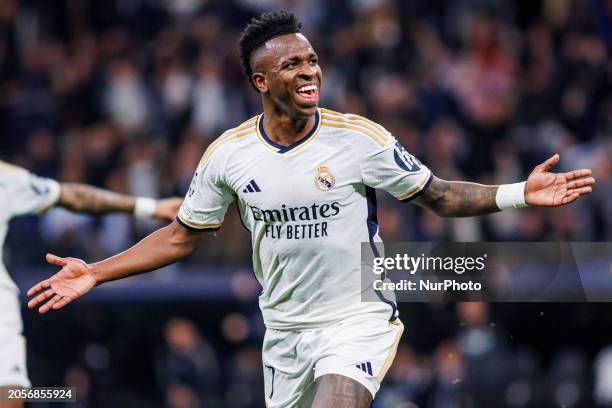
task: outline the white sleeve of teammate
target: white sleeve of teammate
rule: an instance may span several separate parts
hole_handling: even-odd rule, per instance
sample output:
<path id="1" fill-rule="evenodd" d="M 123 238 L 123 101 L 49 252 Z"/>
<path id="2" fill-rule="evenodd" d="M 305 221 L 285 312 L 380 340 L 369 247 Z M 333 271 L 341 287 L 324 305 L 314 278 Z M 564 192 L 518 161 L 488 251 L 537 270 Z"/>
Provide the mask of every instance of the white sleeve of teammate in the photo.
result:
<path id="1" fill-rule="evenodd" d="M 5 189 L 8 199 L 8 203 L 2 203 L 7 206 L 12 217 L 27 214 L 41 214 L 57 203 L 59 199 L 61 190 L 60 185 L 57 181 L 47 178 L 39 177 L 22 168 L 4 163 L 0 161 L 0 186 Z"/>
<path id="2" fill-rule="evenodd" d="M 415 198 L 427 188 L 433 176 L 430 170 L 417 159 L 406 151 L 404 147 L 392 137 L 383 147 L 369 151 L 361 165 L 361 172 L 365 184 L 371 187 L 384 190 L 391 194 L 398 199 L 405 202 L 411 201 Z"/>
<path id="3" fill-rule="evenodd" d="M 194 176 L 188 192 L 177 216 L 177 221 L 187 229 L 195 231 L 214 231 L 220 228 L 228 207 L 234 199 L 234 194 L 226 185 L 224 181 L 222 165 L 219 154 L 215 154 L 207 160 L 204 164 L 200 164 Z"/>

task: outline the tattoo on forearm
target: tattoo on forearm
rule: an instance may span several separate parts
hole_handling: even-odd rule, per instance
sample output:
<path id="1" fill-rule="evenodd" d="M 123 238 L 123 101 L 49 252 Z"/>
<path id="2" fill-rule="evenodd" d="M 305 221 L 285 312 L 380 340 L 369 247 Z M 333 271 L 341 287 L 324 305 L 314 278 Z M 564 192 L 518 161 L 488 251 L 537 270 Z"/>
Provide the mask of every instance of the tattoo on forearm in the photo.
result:
<path id="1" fill-rule="evenodd" d="M 62 183 L 62 189 L 60 199 L 58 205 L 76 212 L 82 212 L 97 215 L 115 211 L 126 212 L 133 212 L 135 201 L 133 197 L 126 195 L 117 193 L 78 183 Z"/>
<path id="2" fill-rule="evenodd" d="M 461 217 L 481 215 L 495 212 L 499 210 L 496 204 L 496 197 L 497 187 L 465 182 L 450 182 L 437 179 L 436 182 L 432 182 L 428 190 L 418 202 L 436 212 L 439 216 L 456 217 Z"/>
<path id="3" fill-rule="evenodd" d="M 340 375 L 330 374 L 321 376 L 317 381 L 317 385 L 315 397 L 312 408 L 325 408 L 329 407 L 340 408 L 370 408 L 372 401 L 372 397 L 369 391 L 365 387 L 354 380 Z"/>

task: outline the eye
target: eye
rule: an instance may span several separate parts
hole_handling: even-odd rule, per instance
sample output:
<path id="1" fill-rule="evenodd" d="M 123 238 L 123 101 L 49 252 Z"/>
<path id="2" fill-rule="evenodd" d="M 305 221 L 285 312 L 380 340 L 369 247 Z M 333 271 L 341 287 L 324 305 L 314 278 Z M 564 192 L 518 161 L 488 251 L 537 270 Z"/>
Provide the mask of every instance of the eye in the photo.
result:
<path id="1" fill-rule="evenodd" d="M 318 58 L 314 57 L 316 58 L 312 58 L 310 61 L 311 65 L 318 65 Z"/>
<path id="2" fill-rule="evenodd" d="M 283 69 L 293 69 L 297 67 L 299 65 L 297 61 L 292 61 L 288 62 L 283 65 Z"/>

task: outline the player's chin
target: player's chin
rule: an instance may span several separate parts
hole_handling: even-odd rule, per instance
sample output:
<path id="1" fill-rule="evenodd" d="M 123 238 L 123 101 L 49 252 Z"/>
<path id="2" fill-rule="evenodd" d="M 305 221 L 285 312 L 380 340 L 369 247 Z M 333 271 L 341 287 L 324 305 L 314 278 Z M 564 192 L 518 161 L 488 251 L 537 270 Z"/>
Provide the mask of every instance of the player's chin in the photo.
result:
<path id="1" fill-rule="evenodd" d="M 307 117 L 313 116 L 315 115 L 318 107 L 318 105 L 313 105 L 315 106 L 305 107 L 300 109 L 300 113 L 301 112 L 303 116 L 309 116 Z"/>
<path id="2" fill-rule="evenodd" d="M 313 102 L 305 103 L 301 101 L 294 104 L 295 108 L 301 115 L 302 116 L 311 116 L 315 115 L 316 112 L 318 107 L 318 100 Z"/>
<path id="3" fill-rule="evenodd" d="M 296 93 L 294 96 L 293 101 L 294 108 L 301 113 L 306 116 L 314 115 L 318 107 L 319 101 L 318 95 L 315 97 L 311 97 L 305 98 Z"/>

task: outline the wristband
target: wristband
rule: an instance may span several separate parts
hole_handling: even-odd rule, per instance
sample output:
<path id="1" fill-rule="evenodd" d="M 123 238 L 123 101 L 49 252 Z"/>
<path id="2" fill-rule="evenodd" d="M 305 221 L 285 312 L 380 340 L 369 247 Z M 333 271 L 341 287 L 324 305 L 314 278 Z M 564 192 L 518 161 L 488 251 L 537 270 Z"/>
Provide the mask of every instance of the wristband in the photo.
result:
<path id="1" fill-rule="evenodd" d="M 154 217 L 157 204 L 155 199 L 144 197 L 137 197 L 135 201 L 134 211 L 134 215 L 138 218 L 145 219 L 150 219 Z"/>
<path id="2" fill-rule="evenodd" d="M 523 182 L 510 184 L 504 184 L 499 186 L 496 195 L 496 203 L 499 209 L 502 210 L 527 207 L 528 205 L 525 200 L 525 196 L 524 192 L 526 183 L 524 180 Z"/>

